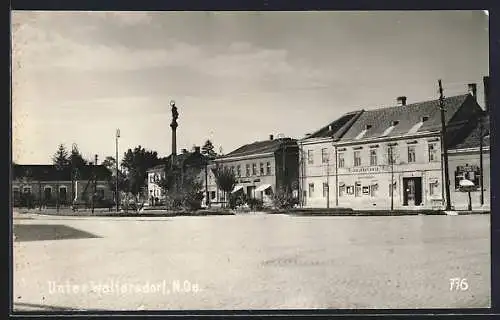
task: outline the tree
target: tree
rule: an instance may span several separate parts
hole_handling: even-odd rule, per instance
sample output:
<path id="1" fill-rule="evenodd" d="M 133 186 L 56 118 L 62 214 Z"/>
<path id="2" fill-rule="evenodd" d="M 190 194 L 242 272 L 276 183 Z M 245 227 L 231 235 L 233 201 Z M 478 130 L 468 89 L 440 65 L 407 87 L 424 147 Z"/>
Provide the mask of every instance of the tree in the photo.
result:
<path id="1" fill-rule="evenodd" d="M 88 163 L 88 161 L 84 159 L 79 150 L 77 145 L 73 144 L 71 152 L 68 158 L 69 163 L 70 163 L 72 168 L 77 169 L 79 170 L 80 168 L 85 167 Z"/>
<path id="2" fill-rule="evenodd" d="M 107 182 L 109 187 L 115 194 L 115 201 L 119 200 L 116 194 L 116 185 L 118 182 L 118 192 L 126 190 L 126 177 L 124 173 L 120 170 L 118 170 L 118 177 L 117 175 L 116 160 L 113 156 L 108 156 L 101 164 L 108 169 L 111 173 Z"/>
<path id="3" fill-rule="evenodd" d="M 206 140 L 206 141 L 202 147 L 201 149 L 201 153 L 206 156 L 210 159 L 215 159 L 217 155 L 217 154 L 214 149 L 216 149 L 211 141 L 212 140 Z"/>
<path id="4" fill-rule="evenodd" d="M 197 171 L 188 169 L 184 171 L 182 180 L 178 178 L 179 172 L 178 168 L 173 168 L 168 167 L 165 173 L 165 176 L 161 178 L 157 183 L 163 190 L 165 192 L 166 200 L 166 204 L 169 209 L 177 209 L 181 208 L 189 210 L 195 210 L 200 208 L 203 197 L 203 184 L 200 180 Z"/>
<path id="5" fill-rule="evenodd" d="M 103 162 L 101 164 L 107 168 L 112 174 L 116 175 L 116 160 L 115 158 L 111 156 L 107 156 Z"/>
<path id="6" fill-rule="evenodd" d="M 52 158 L 53 164 L 60 168 L 63 168 L 69 165 L 68 153 L 64 145 L 60 144 L 57 151 L 56 152 L 53 156 Z"/>
<path id="7" fill-rule="evenodd" d="M 212 169 L 213 172 L 215 177 L 216 183 L 218 187 L 222 192 L 223 190 L 224 198 L 225 199 L 226 199 L 226 195 L 230 193 L 234 188 L 237 182 L 234 172 L 227 167 L 222 167 L 224 166 L 217 165 L 216 167 Z"/>
<path id="8" fill-rule="evenodd" d="M 157 152 L 148 150 L 139 145 L 134 150 L 128 149 L 123 158 L 122 162 L 122 166 L 124 170 L 125 178 L 124 184 L 126 191 L 132 194 L 135 198 L 137 204 L 138 204 L 142 192 L 147 182 L 147 169 L 159 164 L 160 160 L 159 160 Z M 144 197 L 141 205 L 137 207 L 138 210 L 142 209 L 144 202 Z"/>

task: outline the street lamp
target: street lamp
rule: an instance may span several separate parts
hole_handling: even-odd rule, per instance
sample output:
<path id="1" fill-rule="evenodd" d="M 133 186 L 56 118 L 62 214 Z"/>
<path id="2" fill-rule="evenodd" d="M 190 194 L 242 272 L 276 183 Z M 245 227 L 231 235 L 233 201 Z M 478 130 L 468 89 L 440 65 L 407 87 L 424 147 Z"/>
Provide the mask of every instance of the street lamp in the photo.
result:
<path id="1" fill-rule="evenodd" d="M 116 139 L 115 143 L 116 151 L 116 157 L 115 164 L 116 168 L 115 187 L 115 195 L 116 207 L 116 211 L 119 212 L 119 191 L 118 187 L 119 171 L 118 167 L 119 163 L 118 154 L 118 140 L 120 137 L 120 128 L 116 129 Z"/>

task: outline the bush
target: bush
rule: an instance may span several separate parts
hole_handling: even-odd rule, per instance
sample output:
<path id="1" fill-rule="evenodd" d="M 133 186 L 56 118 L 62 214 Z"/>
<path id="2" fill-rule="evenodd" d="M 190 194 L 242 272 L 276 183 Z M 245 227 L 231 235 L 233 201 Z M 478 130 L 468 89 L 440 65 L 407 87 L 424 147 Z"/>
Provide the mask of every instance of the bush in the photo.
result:
<path id="1" fill-rule="evenodd" d="M 273 197 L 273 204 L 275 208 L 280 209 L 290 209 L 299 204 L 299 199 L 295 197 L 293 197 L 292 193 L 285 190 L 279 190 Z"/>
<path id="2" fill-rule="evenodd" d="M 255 198 L 251 198 L 247 200 L 247 203 L 251 210 L 262 210 L 264 206 L 263 205 L 263 201 L 260 199 Z"/>
<path id="3" fill-rule="evenodd" d="M 246 194 L 239 192 L 235 194 L 230 194 L 229 199 L 229 207 L 232 209 L 242 206 L 248 203 L 248 200 Z"/>

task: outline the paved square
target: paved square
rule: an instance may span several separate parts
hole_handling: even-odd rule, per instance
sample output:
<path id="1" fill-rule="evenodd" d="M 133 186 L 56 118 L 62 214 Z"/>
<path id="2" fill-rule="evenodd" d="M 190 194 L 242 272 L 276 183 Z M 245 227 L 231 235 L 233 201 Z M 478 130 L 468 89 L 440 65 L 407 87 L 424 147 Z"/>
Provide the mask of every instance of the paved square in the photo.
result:
<path id="1" fill-rule="evenodd" d="M 19 310 L 98 309 L 102 310 L 173 309 L 368 308 L 477 308 L 490 306 L 490 215 L 452 216 L 345 217 L 296 217 L 284 215 L 251 215 L 159 218 L 51 217 L 36 216 L 32 219 L 14 219 L 17 234 L 14 244 L 14 309 Z M 73 230 L 58 233 L 60 237 L 47 237 L 47 228 L 54 230 Z M 467 279 L 461 284 L 450 288 L 450 278 Z"/>

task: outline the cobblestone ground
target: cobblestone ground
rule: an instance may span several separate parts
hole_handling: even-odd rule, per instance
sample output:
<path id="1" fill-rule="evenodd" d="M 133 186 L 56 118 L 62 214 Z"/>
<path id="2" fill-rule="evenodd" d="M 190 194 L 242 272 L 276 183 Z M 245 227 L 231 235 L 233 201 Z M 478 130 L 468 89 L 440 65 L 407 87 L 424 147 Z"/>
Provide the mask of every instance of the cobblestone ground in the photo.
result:
<path id="1" fill-rule="evenodd" d="M 282 215 L 226 216 L 155 218 L 90 218 L 36 217 L 32 219 L 15 218 L 14 267 L 14 310 L 101 309 L 109 310 L 192 309 L 383 308 L 477 308 L 490 306 L 490 242 L 489 215 L 451 216 L 355 217 L 295 217 Z M 464 279 L 461 290 L 450 289 L 450 278 Z"/>

